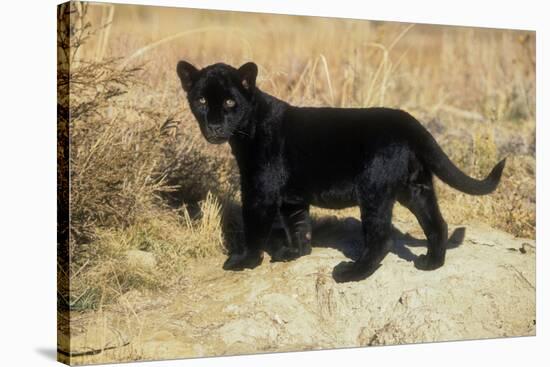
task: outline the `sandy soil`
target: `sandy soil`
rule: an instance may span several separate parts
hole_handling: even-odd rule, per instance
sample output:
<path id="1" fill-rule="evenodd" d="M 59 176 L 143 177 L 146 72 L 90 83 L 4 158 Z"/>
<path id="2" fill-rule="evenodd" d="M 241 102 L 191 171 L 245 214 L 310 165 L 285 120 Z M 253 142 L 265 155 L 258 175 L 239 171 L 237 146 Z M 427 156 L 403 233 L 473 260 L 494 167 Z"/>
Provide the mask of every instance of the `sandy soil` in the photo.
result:
<path id="1" fill-rule="evenodd" d="M 95 354 L 71 357 L 72 364 L 143 359 L 162 359 L 380 345 L 531 335 L 535 335 L 535 240 L 516 238 L 506 233 L 481 225 L 472 225 L 465 228 L 449 228 L 452 234 L 445 266 L 435 271 L 427 272 L 416 269 L 413 264 L 414 257 L 426 251 L 422 234 L 406 222 L 395 222 L 394 248 L 373 276 L 360 282 L 337 284 L 331 277 L 332 268 L 340 262 L 355 257 L 359 246 L 360 223 L 355 219 L 337 220 L 333 218 L 325 220 L 315 233 L 313 254 L 288 263 L 270 263 L 268 255 L 258 268 L 241 272 L 226 272 L 221 269 L 224 256 L 191 263 L 179 286 L 167 293 L 150 295 L 132 291 L 125 295 L 117 306 L 86 314 L 74 315 L 71 352 Z"/>

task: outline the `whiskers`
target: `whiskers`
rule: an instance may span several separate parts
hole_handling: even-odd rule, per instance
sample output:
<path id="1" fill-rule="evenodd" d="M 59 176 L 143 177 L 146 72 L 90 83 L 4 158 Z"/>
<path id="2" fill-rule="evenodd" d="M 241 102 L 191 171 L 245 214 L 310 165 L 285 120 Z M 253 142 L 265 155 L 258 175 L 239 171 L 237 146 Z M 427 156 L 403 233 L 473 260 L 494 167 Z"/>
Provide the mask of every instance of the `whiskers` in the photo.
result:
<path id="1" fill-rule="evenodd" d="M 244 136 L 250 138 L 251 136 L 247 132 L 237 129 L 235 131 L 234 129 L 234 134 L 240 134 L 238 135 Z"/>

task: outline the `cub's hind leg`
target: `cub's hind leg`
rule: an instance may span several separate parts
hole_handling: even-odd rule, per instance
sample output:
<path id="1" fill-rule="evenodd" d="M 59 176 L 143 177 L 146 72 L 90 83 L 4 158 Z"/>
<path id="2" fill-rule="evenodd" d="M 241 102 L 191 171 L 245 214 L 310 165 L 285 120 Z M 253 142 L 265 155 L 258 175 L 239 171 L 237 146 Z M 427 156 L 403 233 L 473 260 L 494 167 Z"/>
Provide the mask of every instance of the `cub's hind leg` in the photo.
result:
<path id="1" fill-rule="evenodd" d="M 428 250 L 426 255 L 420 255 L 415 262 L 416 267 L 423 270 L 433 270 L 442 266 L 445 261 L 446 248 L 448 237 L 448 232 L 447 225 L 441 214 L 434 189 L 431 174 L 422 171 L 413 182 L 409 183 L 407 187 L 398 197 L 399 202 L 409 209 L 416 217 L 426 236 L 428 243 Z"/>
<path id="2" fill-rule="evenodd" d="M 307 255 L 311 253 L 311 238 L 312 234 L 311 221 L 309 211 L 309 205 L 305 204 L 283 204 L 281 210 L 282 217 L 286 227 L 288 228 L 288 233 L 292 247 L 297 248 L 299 251 L 300 255 Z"/>
<path id="3" fill-rule="evenodd" d="M 364 240 L 364 249 L 359 259 L 354 262 L 344 262 L 337 265 L 333 271 L 333 277 L 337 282 L 356 281 L 364 279 L 373 274 L 387 254 L 391 246 L 391 227 L 392 212 L 398 191 L 402 186 L 408 172 L 408 162 L 409 152 L 407 146 L 392 144 L 385 145 L 381 142 L 382 147 L 364 164 L 365 168 L 361 175 L 357 177 L 355 190 L 361 214 L 362 228 Z"/>
<path id="4" fill-rule="evenodd" d="M 286 236 L 286 244 L 279 246 L 274 252 L 272 259 L 274 261 L 285 261 L 292 260 L 300 256 L 311 254 L 311 221 L 309 213 L 309 206 L 305 204 L 297 204 L 283 203 L 280 212 Z"/>
<path id="5" fill-rule="evenodd" d="M 368 186 L 361 189 L 359 202 L 361 214 L 362 226 L 362 230 L 364 238 L 364 249 L 359 259 L 354 262 L 343 262 L 337 265 L 333 271 L 333 277 L 338 282 L 358 281 L 366 278 L 373 274 L 380 265 L 381 262 L 388 252 L 391 245 L 391 225 L 392 211 L 395 199 L 390 186 L 386 191 L 373 186 Z"/>

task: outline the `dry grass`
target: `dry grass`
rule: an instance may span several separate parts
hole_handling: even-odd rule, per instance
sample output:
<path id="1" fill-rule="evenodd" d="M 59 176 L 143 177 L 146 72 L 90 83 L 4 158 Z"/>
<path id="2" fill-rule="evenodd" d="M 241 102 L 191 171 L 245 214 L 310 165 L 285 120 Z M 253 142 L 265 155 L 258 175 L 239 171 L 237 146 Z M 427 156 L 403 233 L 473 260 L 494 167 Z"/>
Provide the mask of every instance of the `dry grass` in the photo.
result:
<path id="1" fill-rule="evenodd" d="M 70 285 L 70 293 L 66 288 L 60 291 L 61 308 L 78 309 L 96 308 L 101 304 L 110 303 L 130 289 L 161 289 L 175 282 L 184 271 L 183 263 L 189 259 L 207 256 L 222 250 L 221 211 L 218 199 L 208 191 L 221 193 L 224 185 L 223 171 L 232 165 L 227 160 L 199 148 L 203 144 L 195 135 L 185 134 L 174 110 L 163 108 L 162 102 L 148 94 L 149 87 L 141 81 L 145 69 L 142 65 L 121 66 L 122 60 L 116 57 L 88 58 L 81 56 L 91 40 L 99 39 L 111 29 L 108 25 L 95 27 L 87 22 L 92 7 L 76 3 L 70 8 L 63 9 L 72 17 L 71 29 L 60 35 L 60 63 L 70 61 L 70 72 L 58 74 L 58 83 L 62 92 L 69 85 L 70 97 L 61 92 L 59 100 L 60 110 L 70 112 L 70 240 L 67 247 L 70 257 L 69 272 L 66 265 L 66 255 L 60 259 L 60 285 Z M 153 254 L 157 264 L 153 270 L 130 264 L 126 256 L 129 250 L 140 250 Z M 191 216 L 185 204 L 194 204 Z M 61 248 L 60 254 L 66 254 L 65 248 Z"/>
<path id="2" fill-rule="evenodd" d="M 95 308 L 102 304 L 111 304 L 130 290 L 147 291 L 162 291 L 178 284 L 185 275 L 185 263 L 189 260 L 218 254 L 224 251 L 221 217 L 221 205 L 211 194 L 199 205 L 203 214 L 200 219 L 192 220 L 185 207 L 178 211 L 152 211 L 148 217 L 142 217 L 127 227 L 109 227 L 97 229 L 92 252 L 87 254 L 87 261 L 78 269 L 71 285 L 72 297 L 71 309 L 75 310 Z M 136 255 L 130 258 L 132 252 Z"/>
<path id="3" fill-rule="evenodd" d="M 222 209 L 219 203 L 237 199 L 238 173 L 227 146 L 209 146 L 204 142 L 183 98 L 174 67 L 181 58 L 201 66 L 221 61 L 236 65 L 253 59 L 260 67 L 258 86 L 268 92 L 297 105 L 364 106 L 385 106 L 403 108 L 423 120 L 455 162 L 469 174 L 481 178 L 502 156 L 510 156 L 501 187 L 490 197 L 470 197 L 438 184 L 444 216 L 453 224 L 480 220 L 519 236 L 534 237 L 535 230 L 534 110 L 535 101 L 534 34 L 527 32 L 373 22 L 351 20 L 234 13 L 118 5 L 94 4 L 74 7 L 74 37 L 67 57 L 73 62 L 70 75 L 60 77 L 60 83 L 70 83 L 71 101 L 61 100 L 71 112 L 71 272 L 71 296 L 66 302 L 72 309 L 96 308 L 133 289 L 156 290 L 176 284 L 185 273 L 185 261 L 223 252 L 223 234 L 239 238 L 239 221 L 233 209 Z M 151 253 L 157 264 L 151 269 L 131 265 L 126 257 L 129 249 Z M 408 218 L 410 214 L 398 207 L 395 215 Z M 226 211 L 226 221 L 221 221 L 221 210 Z"/>

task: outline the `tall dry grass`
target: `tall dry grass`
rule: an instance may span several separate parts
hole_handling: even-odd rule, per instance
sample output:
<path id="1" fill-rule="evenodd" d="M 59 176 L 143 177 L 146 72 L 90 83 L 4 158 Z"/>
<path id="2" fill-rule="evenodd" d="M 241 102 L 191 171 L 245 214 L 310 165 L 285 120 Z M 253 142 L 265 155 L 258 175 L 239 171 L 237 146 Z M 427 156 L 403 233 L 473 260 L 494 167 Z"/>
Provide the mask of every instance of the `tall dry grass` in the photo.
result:
<path id="1" fill-rule="evenodd" d="M 306 17 L 99 4 L 74 3 L 73 43 L 69 46 L 72 70 L 62 82 L 70 83 L 70 100 L 66 107 L 71 113 L 71 269 L 72 291 L 66 305 L 73 310 L 98 307 L 135 288 L 145 292 L 171 287 L 184 275 L 186 260 L 222 252 L 227 238 L 239 239 L 239 220 L 234 209 L 224 209 L 220 203 L 238 200 L 238 174 L 228 147 L 206 145 L 187 106 L 174 70 L 178 60 L 185 59 L 201 67 L 221 60 L 234 66 L 253 59 L 260 67 L 258 83 L 263 90 L 298 105 L 353 107 L 388 106 L 407 110 L 422 120 L 461 169 L 476 177 L 484 176 L 499 158 L 510 156 L 502 184 L 493 196 L 469 197 L 437 184 L 444 215 L 452 224 L 480 220 L 519 236 L 535 236 L 534 154 L 535 150 L 535 96 L 534 33 L 527 32 Z M 155 265 L 151 268 L 130 264 L 127 253 L 133 249 L 153 255 Z M 411 215 L 398 206 L 395 215 L 406 218 Z"/>
<path id="2" fill-rule="evenodd" d="M 194 148 L 201 145 L 196 136 L 182 133 L 176 111 L 166 108 L 149 93 L 150 89 L 143 81 L 145 70 L 142 64 L 124 66 L 121 57 L 103 56 L 105 47 L 92 46 L 101 53 L 99 57 L 89 57 L 83 52 L 92 40 L 101 40 L 98 44 L 105 45 L 111 23 L 100 23 L 95 26 L 89 21 L 91 5 L 84 3 L 73 3 L 60 9 L 60 18 L 71 18 L 70 27 L 60 29 L 59 41 L 60 51 L 58 80 L 59 96 L 60 128 L 68 122 L 70 150 L 61 161 L 69 161 L 68 171 L 62 171 L 70 176 L 70 186 L 64 186 L 70 195 L 70 234 L 68 243 L 59 243 L 60 309 L 77 310 L 94 308 L 110 303 L 130 289 L 164 289 L 184 274 L 183 264 L 189 259 L 203 257 L 223 250 L 220 200 L 209 191 L 222 193 L 223 177 L 218 174 L 228 167 L 228 161 Z M 153 254 L 154 269 L 129 262 L 130 250 Z M 194 204 L 190 211 L 185 204 Z"/>

